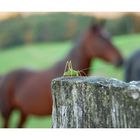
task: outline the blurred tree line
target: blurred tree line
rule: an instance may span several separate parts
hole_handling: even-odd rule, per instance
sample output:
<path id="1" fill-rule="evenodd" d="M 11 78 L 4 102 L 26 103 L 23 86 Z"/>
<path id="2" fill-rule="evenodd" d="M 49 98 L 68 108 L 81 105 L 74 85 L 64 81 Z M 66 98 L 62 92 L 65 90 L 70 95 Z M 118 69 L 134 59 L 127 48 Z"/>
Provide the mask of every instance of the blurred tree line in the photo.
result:
<path id="1" fill-rule="evenodd" d="M 20 14 L 16 17 L 5 20 L 1 20 L 0 23 L 0 48 L 6 48 L 14 46 L 21 44 L 33 43 L 35 42 L 56 41 L 60 41 L 69 40 L 78 36 L 80 32 L 81 32 L 90 25 L 91 21 L 96 23 L 97 21 L 96 17 L 87 16 L 79 14 L 63 13 L 50 13 L 48 14 L 37 15 L 25 16 L 21 16 Z M 116 19 L 112 19 L 104 20 L 105 22 L 105 26 L 112 34 L 113 35 L 128 34 L 129 33 L 140 32 L 140 21 L 139 16 L 130 13 L 128 14 L 127 14 L 122 17 Z"/>
<path id="2" fill-rule="evenodd" d="M 123 16 L 119 18 L 114 19 L 110 19 L 106 20 L 106 25 L 105 25 L 109 32 L 113 35 L 119 35 L 132 33 L 136 33 L 140 31 L 140 19 L 139 19 L 140 17 L 137 15 L 132 13 L 128 13 Z"/>

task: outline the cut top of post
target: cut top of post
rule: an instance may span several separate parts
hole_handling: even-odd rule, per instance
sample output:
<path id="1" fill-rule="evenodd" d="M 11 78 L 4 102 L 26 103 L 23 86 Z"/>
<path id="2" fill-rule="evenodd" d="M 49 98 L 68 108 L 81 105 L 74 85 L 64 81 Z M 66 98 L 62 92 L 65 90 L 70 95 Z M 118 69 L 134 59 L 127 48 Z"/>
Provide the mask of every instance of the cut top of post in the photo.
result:
<path id="1" fill-rule="evenodd" d="M 89 76 L 91 77 L 63 77 L 57 78 L 52 81 L 52 85 L 53 107 L 53 114 L 52 112 L 53 126 L 55 128 L 129 128 L 133 128 L 140 127 L 140 118 L 139 120 L 140 114 L 140 82 L 133 81 L 129 83 L 124 82 L 113 78 L 97 77 Z"/>
<path id="2" fill-rule="evenodd" d="M 72 77 L 68 76 L 70 77 L 59 77 L 52 80 L 52 84 L 54 82 L 61 82 L 59 81 L 63 82 L 76 83 L 86 83 L 97 84 L 105 86 L 109 86 L 120 87 L 128 87 L 132 88 L 133 86 L 137 86 L 134 88 L 140 89 L 140 82 L 136 81 L 132 81 L 128 83 L 119 80 L 114 78 L 101 77 L 91 76 L 82 76 Z"/>

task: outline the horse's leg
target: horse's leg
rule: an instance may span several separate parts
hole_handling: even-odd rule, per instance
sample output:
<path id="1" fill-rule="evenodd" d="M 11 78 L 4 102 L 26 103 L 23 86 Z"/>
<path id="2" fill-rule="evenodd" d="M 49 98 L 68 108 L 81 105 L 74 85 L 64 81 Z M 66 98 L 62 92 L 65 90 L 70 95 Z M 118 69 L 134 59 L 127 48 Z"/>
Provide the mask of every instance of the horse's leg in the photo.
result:
<path id="1" fill-rule="evenodd" d="M 2 116 L 4 121 L 3 128 L 8 128 L 9 121 L 11 114 L 11 110 L 10 110 L 6 112 L 2 112 Z"/>
<path id="2" fill-rule="evenodd" d="M 24 123 L 25 123 L 26 119 L 27 119 L 27 115 L 21 111 L 20 114 L 20 119 L 19 123 L 17 127 L 20 128 L 22 128 Z"/>
<path id="3" fill-rule="evenodd" d="M 10 116 L 9 116 L 5 118 L 4 119 L 4 123 L 3 128 L 8 128 L 8 125 Z"/>

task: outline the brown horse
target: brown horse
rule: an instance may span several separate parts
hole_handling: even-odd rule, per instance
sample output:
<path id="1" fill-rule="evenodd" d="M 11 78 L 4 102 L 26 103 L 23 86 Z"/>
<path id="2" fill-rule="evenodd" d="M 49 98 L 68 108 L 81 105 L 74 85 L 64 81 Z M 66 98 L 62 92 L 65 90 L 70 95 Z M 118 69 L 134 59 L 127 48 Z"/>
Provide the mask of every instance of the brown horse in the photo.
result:
<path id="1" fill-rule="evenodd" d="M 118 66 L 122 65 L 123 59 L 121 55 L 111 42 L 109 38 L 105 35 L 107 35 L 100 26 L 96 25 L 92 25 L 85 31 L 82 37 L 79 41 L 72 49 L 68 55 L 62 60 L 57 63 L 52 67 L 48 69 L 43 71 L 35 72 L 27 70 L 18 70 L 10 73 L 3 79 L 0 92 L 0 109 L 2 113 L 2 115 L 4 119 L 4 127 L 8 127 L 8 121 L 12 110 L 16 108 L 20 110 L 21 113 L 20 120 L 18 127 L 22 127 L 27 118 L 28 115 L 35 115 L 44 116 L 51 115 L 52 111 L 52 107 L 51 84 L 51 80 L 56 77 L 62 76 L 64 71 L 65 65 L 67 61 L 67 60 L 71 60 L 73 65 L 73 68 L 77 70 L 88 68 L 90 67 L 91 61 L 97 58 L 104 60 L 116 66 Z M 89 73 L 89 69 L 87 69 L 83 72 L 88 75 Z"/>
<path id="2" fill-rule="evenodd" d="M 0 83 L 1 85 L 2 78 L 0 75 Z"/>

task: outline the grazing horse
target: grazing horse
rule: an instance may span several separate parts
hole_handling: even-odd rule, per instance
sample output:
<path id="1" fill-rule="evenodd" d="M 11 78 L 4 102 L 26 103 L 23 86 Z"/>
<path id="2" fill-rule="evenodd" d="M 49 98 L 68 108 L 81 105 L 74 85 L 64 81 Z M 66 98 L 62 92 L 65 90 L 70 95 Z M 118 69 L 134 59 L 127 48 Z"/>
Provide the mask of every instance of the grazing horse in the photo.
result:
<path id="1" fill-rule="evenodd" d="M 140 81 L 140 50 L 137 50 L 137 51 L 133 53 L 127 61 L 125 65 L 125 80 L 126 82 L 135 81 Z"/>
<path id="2" fill-rule="evenodd" d="M 106 33 L 102 28 L 101 26 L 97 25 L 91 25 L 84 33 L 78 42 L 71 50 L 67 56 L 62 60 L 58 62 L 53 66 L 50 68 L 46 70 L 36 72 L 34 71 L 29 71 L 27 70 L 22 73 L 21 70 L 8 74 L 3 80 L 0 92 L 0 109 L 2 113 L 2 115 L 4 119 L 4 127 L 8 127 L 8 123 L 10 115 L 13 109 L 18 109 L 21 113 L 20 117 L 20 121 L 18 125 L 18 127 L 22 127 L 28 116 L 29 115 L 33 115 L 44 116 L 51 115 L 52 111 L 52 106 L 51 83 L 52 79 L 63 75 L 64 70 L 67 60 L 71 60 L 74 69 L 77 70 L 81 70 L 85 68 L 84 72 L 87 76 L 89 73 L 89 69 L 85 69 L 91 66 L 91 61 L 97 58 L 104 60 L 116 66 L 118 66 L 122 65 L 123 61 L 123 59 L 120 53 L 114 46 L 111 42 Z"/>

